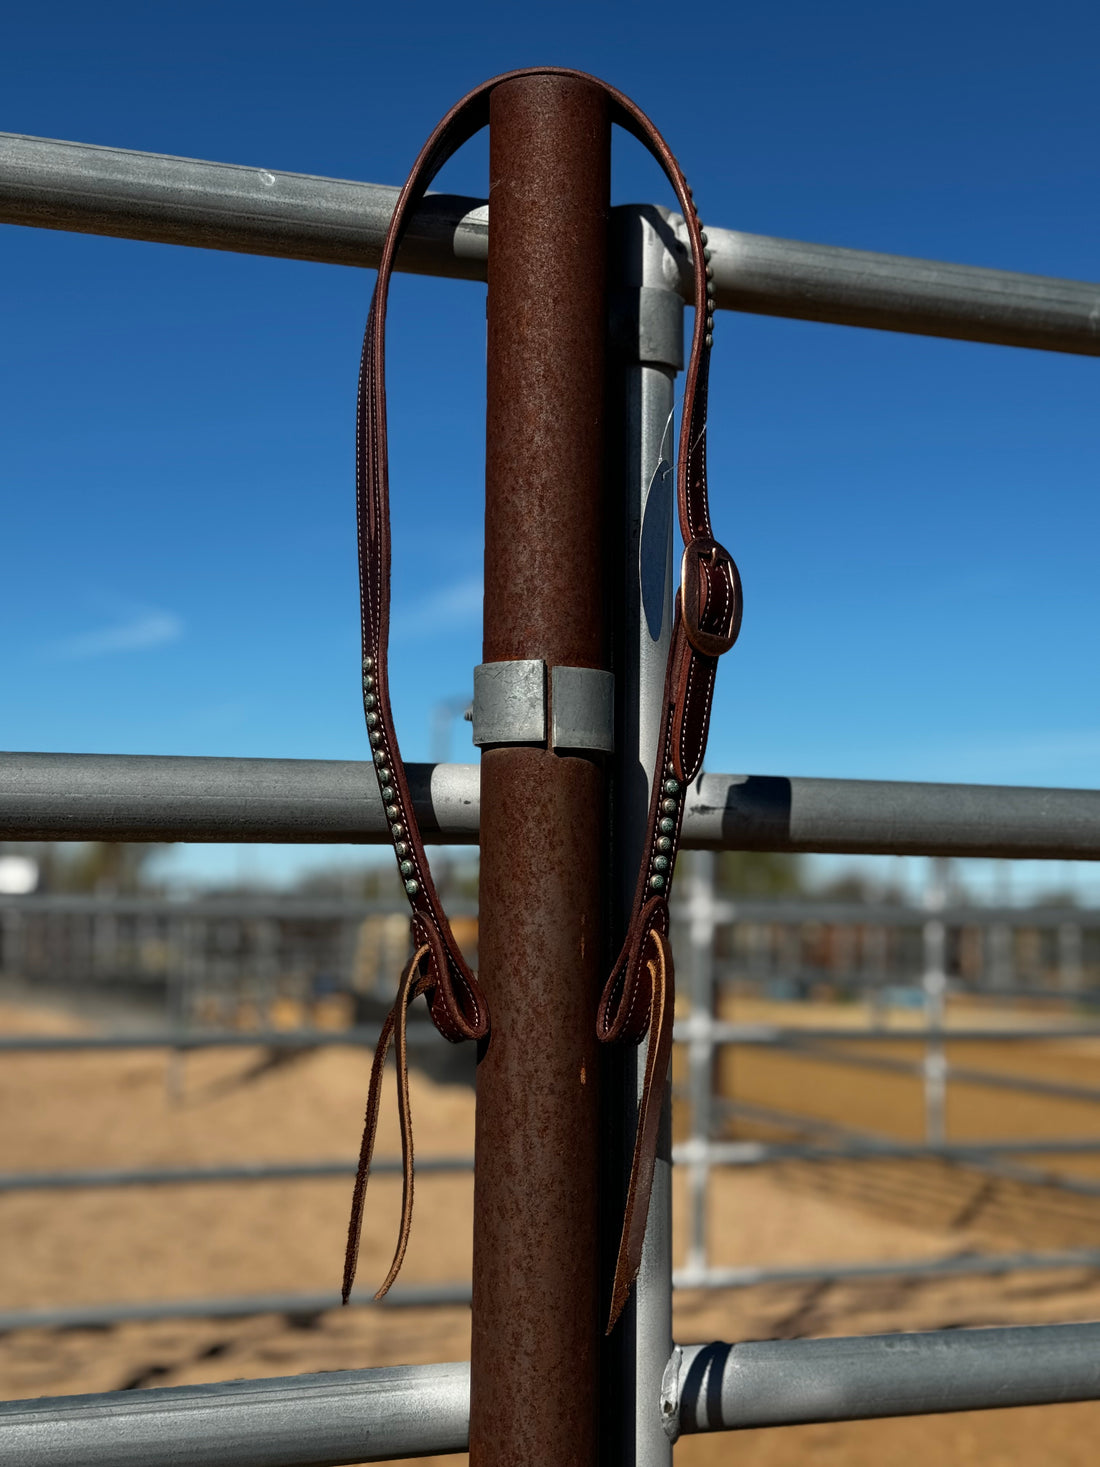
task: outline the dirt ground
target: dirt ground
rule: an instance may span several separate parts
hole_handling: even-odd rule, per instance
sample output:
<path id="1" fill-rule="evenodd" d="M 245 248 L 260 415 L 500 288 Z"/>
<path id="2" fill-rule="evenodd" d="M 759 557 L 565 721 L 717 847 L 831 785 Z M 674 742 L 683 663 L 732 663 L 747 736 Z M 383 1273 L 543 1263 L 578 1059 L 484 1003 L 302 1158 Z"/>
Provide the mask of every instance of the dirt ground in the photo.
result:
<path id="1" fill-rule="evenodd" d="M 181 1062 L 157 1051 L 5 1056 L 0 1067 L 0 1171 L 341 1159 L 356 1152 L 369 1057 L 338 1046 L 280 1060 L 247 1048 L 197 1052 Z M 0 1193 L 0 1309 L 275 1292 L 328 1292 L 337 1289 L 350 1188 L 346 1180 Z M 1100 1233 L 1100 1200 L 997 1179 L 942 1164 L 883 1162 L 799 1163 L 713 1174 L 708 1220 L 713 1263 L 788 1264 L 945 1256 L 963 1251 L 1095 1246 Z M 109 1329 L 21 1330 L 0 1336 L 0 1397 L 16 1398 L 468 1357 L 467 1309 L 364 1309 L 290 1320 L 282 1316 L 124 1324 Z M 675 1335 L 683 1343 L 1100 1318 L 1100 1275 L 1079 1271 L 1019 1273 L 1002 1279 L 962 1278 L 775 1285 L 712 1295 L 681 1293 L 675 1299 Z M 744 1467 L 791 1467 L 811 1458 L 817 1467 L 925 1467 L 927 1460 L 991 1467 L 1038 1463 L 1075 1467 L 1096 1461 L 1100 1406 L 1090 1404 L 685 1438 L 676 1449 L 680 1467 L 706 1467 L 735 1458 Z M 744 1047 L 722 1058 L 721 1089 L 743 1101 L 917 1140 L 924 1124 L 920 1083 L 912 1077 Z M 949 1137 L 1100 1136 L 1100 1106 L 960 1084 L 950 1086 Z M 454 1281 L 469 1277 L 471 1182 L 467 1176 L 423 1176 L 403 1282 Z M 1100 1042 L 1081 1039 L 1020 1048 L 1009 1043 L 951 1046 L 954 1063 L 1100 1086 Z M 470 1155 L 473 1135 L 473 1090 L 413 1073 L 413 1103 L 419 1156 Z M 400 1182 L 382 1177 L 373 1182 L 359 1267 L 364 1285 L 383 1274 L 393 1242 Z M 858 1023 L 863 1014 L 852 1006 L 767 1007 L 741 1000 L 726 1013 L 747 1020 Z M 0 1031 L 70 1032 L 78 1022 L 59 1011 L 0 1004 Z M 395 1116 L 388 1105 L 379 1128 L 378 1155 L 399 1152 Z M 677 1177 L 676 1256 L 683 1254 L 687 1202 Z M 741 1120 L 727 1134 L 779 1137 L 783 1130 Z M 1077 1158 L 1043 1165 L 1095 1176 L 1097 1164 Z M 916 1058 L 918 1048 L 897 1043 L 870 1051 Z M 953 1022 L 991 1022 L 990 1014 L 958 1013 Z"/>

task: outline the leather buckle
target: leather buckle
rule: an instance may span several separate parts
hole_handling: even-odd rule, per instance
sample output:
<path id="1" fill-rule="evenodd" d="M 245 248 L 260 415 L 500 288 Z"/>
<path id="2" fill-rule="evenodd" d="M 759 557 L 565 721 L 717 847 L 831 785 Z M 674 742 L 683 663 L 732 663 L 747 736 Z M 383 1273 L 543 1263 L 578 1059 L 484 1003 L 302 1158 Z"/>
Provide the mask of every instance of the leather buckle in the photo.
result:
<path id="1" fill-rule="evenodd" d="M 688 543 L 682 553 L 680 601 L 685 632 L 692 647 L 702 655 L 717 658 L 729 650 L 737 640 L 742 621 L 742 593 L 740 577 L 735 563 L 728 551 L 714 540 L 699 538 Z"/>

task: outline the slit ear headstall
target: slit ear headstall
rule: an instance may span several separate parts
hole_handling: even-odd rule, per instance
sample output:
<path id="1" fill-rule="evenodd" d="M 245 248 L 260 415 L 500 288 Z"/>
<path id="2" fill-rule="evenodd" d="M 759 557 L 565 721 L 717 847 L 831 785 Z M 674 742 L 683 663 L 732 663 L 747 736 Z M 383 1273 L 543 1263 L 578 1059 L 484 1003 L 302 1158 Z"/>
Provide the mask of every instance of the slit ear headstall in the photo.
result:
<path id="1" fill-rule="evenodd" d="M 736 641 L 741 619 L 741 584 L 732 557 L 715 541 L 710 523 L 706 479 L 707 382 L 714 331 L 714 286 L 707 238 L 683 175 L 669 147 L 648 118 L 623 94 L 584 73 L 558 68 L 530 68 L 496 77 L 471 92 L 444 117 L 424 146 L 399 196 L 385 239 L 363 345 L 357 408 L 357 505 L 362 636 L 363 706 L 373 762 L 403 888 L 410 904 L 414 956 L 405 971 L 375 1057 L 346 1252 L 343 1294 L 345 1303 L 354 1281 L 365 1191 L 377 1122 L 383 1064 L 391 1039 L 396 1039 L 405 1182 L 401 1230 L 394 1260 L 379 1297 L 389 1288 L 401 1264 L 411 1222 L 413 1158 L 404 1036 L 408 1005 L 424 993 L 436 1028 L 451 1042 L 486 1039 L 491 1029 L 488 1005 L 451 931 L 432 879 L 392 721 L 388 681 L 390 534 L 384 361 L 387 300 L 395 256 L 406 225 L 437 172 L 455 151 L 489 122 L 489 95 L 500 84 L 522 77 L 553 75 L 583 80 L 607 94 L 612 119 L 641 141 L 660 164 L 676 194 L 685 221 L 694 269 L 694 326 L 686 373 L 676 472 L 677 509 L 685 548 L 664 687 L 664 710 L 651 786 L 648 831 L 625 938 L 604 988 L 595 1023 L 603 1042 L 649 1043 L 625 1217 L 616 1270 L 609 1331 L 623 1307 L 639 1269 L 653 1172 L 660 1105 L 672 1042 L 673 974 L 668 939 L 668 897 L 682 825 L 685 790 L 701 769 L 718 658 Z"/>

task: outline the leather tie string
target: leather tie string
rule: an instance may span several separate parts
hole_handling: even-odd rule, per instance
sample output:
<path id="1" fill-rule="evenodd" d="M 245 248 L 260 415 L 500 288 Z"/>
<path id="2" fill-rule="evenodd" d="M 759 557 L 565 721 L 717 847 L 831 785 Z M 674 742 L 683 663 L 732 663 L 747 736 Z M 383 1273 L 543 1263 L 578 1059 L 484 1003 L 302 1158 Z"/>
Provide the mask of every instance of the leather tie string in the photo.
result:
<path id="1" fill-rule="evenodd" d="M 667 937 L 657 928 L 649 933 L 646 969 L 649 990 L 647 1003 L 649 1035 L 643 1083 L 638 1108 L 634 1149 L 612 1290 L 612 1296 L 606 1334 L 610 1334 L 626 1303 L 640 1267 L 654 1173 L 665 1080 L 671 1056 L 674 1001 L 672 953 Z"/>
<path id="2" fill-rule="evenodd" d="M 398 1241 L 388 1274 L 374 1297 L 379 1300 L 385 1296 L 400 1271 L 411 1230 L 414 1184 L 414 1158 L 408 1073 L 406 1028 L 409 1004 L 428 989 L 428 979 L 419 970 L 430 949 L 424 945 L 418 948 L 402 973 L 396 998 L 384 1023 L 374 1057 L 368 1090 L 368 1098 L 349 1223 L 342 1288 L 342 1303 L 347 1304 L 355 1278 L 361 1236 L 364 1202 L 376 1136 L 385 1063 L 391 1043 L 396 1038 L 395 1053 L 403 1169 L 402 1213 Z"/>
<path id="3" fill-rule="evenodd" d="M 653 1175 L 659 1118 L 672 1041 L 673 975 L 668 939 L 668 897 L 681 831 L 686 791 L 702 766 L 718 659 L 736 641 L 741 619 L 741 586 L 733 559 L 714 539 L 708 508 L 706 462 L 707 390 L 715 304 L 708 240 L 679 165 L 660 133 L 634 103 L 614 88 L 581 72 L 548 67 L 524 69 L 493 78 L 467 95 L 442 119 L 422 149 L 397 200 L 384 243 L 363 344 L 357 404 L 357 511 L 362 639 L 363 705 L 372 758 L 401 880 L 411 906 L 414 956 L 405 970 L 372 1067 L 363 1143 L 354 1191 L 343 1286 L 345 1303 L 354 1278 L 366 1185 L 377 1123 L 382 1071 L 389 1044 L 396 1036 L 399 1098 L 405 1177 L 401 1230 L 392 1266 L 378 1296 L 385 1294 L 400 1267 L 408 1239 L 413 1192 L 405 1027 L 409 1002 L 424 993 L 434 1024 L 449 1041 L 485 1040 L 491 1031 L 488 1004 L 452 933 L 432 879 L 394 728 L 388 688 L 390 544 L 385 347 L 387 301 L 396 253 L 409 220 L 441 166 L 489 121 L 489 98 L 496 85 L 524 76 L 554 75 L 583 80 L 607 94 L 613 120 L 642 142 L 669 178 L 682 211 L 692 259 L 694 323 L 686 371 L 676 471 L 678 521 L 685 547 L 664 687 L 664 713 L 652 777 L 648 827 L 626 934 L 603 992 L 596 1021 L 600 1041 L 638 1044 L 650 1034 L 609 1328 L 616 1321 L 638 1272 Z"/>

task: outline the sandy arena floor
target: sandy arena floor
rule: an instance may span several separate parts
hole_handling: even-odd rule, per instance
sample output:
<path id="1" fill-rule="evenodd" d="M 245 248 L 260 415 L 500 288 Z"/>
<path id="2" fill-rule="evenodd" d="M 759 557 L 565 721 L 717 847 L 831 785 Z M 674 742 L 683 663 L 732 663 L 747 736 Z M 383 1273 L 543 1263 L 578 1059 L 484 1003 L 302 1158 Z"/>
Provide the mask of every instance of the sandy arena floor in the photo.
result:
<path id="1" fill-rule="evenodd" d="M 179 1062 L 151 1052 L 6 1056 L 0 1068 L 0 1171 L 347 1158 L 356 1152 L 368 1061 L 361 1052 L 335 1047 L 272 1063 L 256 1049 L 206 1051 Z M 0 1194 L 0 1309 L 337 1288 L 350 1186 L 339 1180 Z M 934 1257 L 966 1250 L 1095 1246 L 1100 1233 L 1100 1201 L 993 1179 L 937 1163 L 803 1164 L 714 1174 L 709 1219 L 714 1263 L 759 1264 Z M 121 1325 L 107 1330 L 23 1330 L 0 1337 L 0 1392 L 6 1399 L 468 1357 L 469 1320 L 466 1309 L 360 1310 L 289 1321 L 281 1316 Z M 768 1338 L 1100 1318 L 1100 1276 L 1083 1272 L 1017 1274 L 1005 1279 L 896 1280 L 762 1287 L 715 1296 L 677 1295 L 677 1340 Z M 788 1467 L 811 1458 L 816 1467 L 925 1467 L 928 1461 L 1000 1467 L 1093 1464 L 1100 1407 L 1091 1404 L 686 1438 L 676 1450 L 681 1467 L 737 1460 L 744 1467 Z M 924 1123 L 920 1087 L 914 1078 L 743 1048 L 723 1061 L 722 1088 L 742 1100 L 917 1139 Z M 1100 1135 L 1100 1107 L 960 1084 L 949 1092 L 951 1137 Z M 403 1281 L 459 1280 L 469 1276 L 471 1179 L 423 1177 L 417 1187 L 417 1216 Z M 1077 1040 L 1022 1049 L 1007 1043 L 958 1046 L 955 1063 L 1100 1085 L 1100 1041 Z M 413 1102 L 420 1156 L 471 1154 L 473 1091 L 413 1074 Z M 382 1178 L 373 1182 L 359 1273 L 364 1284 L 382 1273 L 392 1246 L 400 1183 Z M 773 1009 L 742 1002 L 730 1015 L 746 1019 L 860 1022 L 855 1008 Z M 76 1023 L 62 1013 L 0 1005 L 0 1030 L 68 1032 Z M 386 1107 L 377 1153 L 399 1152 L 394 1113 Z M 1076 1158 L 1056 1165 L 1079 1174 L 1096 1173 L 1097 1165 Z M 916 1047 L 895 1044 L 879 1052 L 916 1057 Z M 738 1135 L 780 1134 L 741 1123 Z M 685 1212 L 677 1196 L 679 1253 Z"/>

